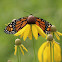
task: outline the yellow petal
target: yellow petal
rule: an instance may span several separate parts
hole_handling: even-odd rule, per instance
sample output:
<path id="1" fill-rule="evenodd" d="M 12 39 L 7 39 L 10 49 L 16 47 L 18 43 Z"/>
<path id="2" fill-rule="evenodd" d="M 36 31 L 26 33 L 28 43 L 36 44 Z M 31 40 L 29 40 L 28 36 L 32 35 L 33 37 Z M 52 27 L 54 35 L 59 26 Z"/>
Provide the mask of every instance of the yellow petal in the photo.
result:
<path id="1" fill-rule="evenodd" d="M 50 44 L 48 42 L 48 47 L 47 45 L 43 53 L 43 58 L 44 62 L 50 62 L 50 46 L 49 48 Z"/>
<path id="2" fill-rule="evenodd" d="M 55 62 L 60 62 L 61 61 L 61 48 L 60 48 L 59 44 L 56 43 L 55 41 L 52 41 L 55 42 L 54 44 L 54 60 Z M 47 54 L 47 61 L 50 62 L 50 42 L 48 47 L 46 47 L 46 49 L 44 50 L 44 57 Z M 52 62 L 53 62 L 53 43 L 51 44 L 51 50 L 52 50 Z M 47 53 L 48 53 L 48 54 Z M 45 59 L 44 60 L 45 60 Z"/>
<path id="3" fill-rule="evenodd" d="M 53 34 L 55 34 L 57 39 L 60 40 L 60 39 L 56 32 Z"/>
<path id="4" fill-rule="evenodd" d="M 47 39 L 47 35 L 46 38 L 44 39 Z"/>
<path id="5" fill-rule="evenodd" d="M 24 34 L 23 32 L 20 36 L 21 39 L 24 35 Z"/>
<path id="6" fill-rule="evenodd" d="M 44 32 L 40 27 L 36 25 L 37 29 L 39 34 L 43 37 L 47 36 Z"/>
<path id="7" fill-rule="evenodd" d="M 25 30 L 24 33 L 24 38 L 23 36 L 24 42 L 29 34 L 30 29 L 30 25 L 28 25 Z"/>
<path id="8" fill-rule="evenodd" d="M 30 31 L 28 36 L 31 41 L 32 39 L 32 33 L 31 28 L 30 26 Z"/>
<path id="9" fill-rule="evenodd" d="M 37 41 L 38 38 L 38 33 L 37 28 L 34 23 L 33 25 L 32 23 L 32 31 L 33 35 Z"/>
<path id="10" fill-rule="evenodd" d="M 40 47 L 38 51 L 38 58 L 39 62 L 42 62 L 42 55 L 44 48 L 43 50 L 44 46 L 48 43 L 46 42 L 44 43 L 40 46 Z M 45 62 L 46 62 L 46 61 L 45 60 Z"/>
<path id="11" fill-rule="evenodd" d="M 20 30 L 15 34 L 13 35 L 17 36 L 22 34 L 28 26 L 28 24 Z"/>
<path id="12" fill-rule="evenodd" d="M 56 33 L 60 36 L 62 36 L 62 33 L 61 33 L 57 31 Z"/>
<path id="13" fill-rule="evenodd" d="M 15 50 L 14 55 L 16 55 L 17 50 L 17 46 L 15 44 Z"/>
<path id="14" fill-rule="evenodd" d="M 24 48 L 27 53 L 28 51 L 24 46 L 23 44 L 20 45 L 23 47 L 23 50 Z"/>
<path id="15" fill-rule="evenodd" d="M 20 47 L 22 46 L 19 46 L 23 55 L 24 55 L 24 52 L 22 48 Z"/>
<path id="16" fill-rule="evenodd" d="M 61 62 L 61 50 L 60 45 L 55 42 L 54 47 L 54 58 L 56 62 Z"/>

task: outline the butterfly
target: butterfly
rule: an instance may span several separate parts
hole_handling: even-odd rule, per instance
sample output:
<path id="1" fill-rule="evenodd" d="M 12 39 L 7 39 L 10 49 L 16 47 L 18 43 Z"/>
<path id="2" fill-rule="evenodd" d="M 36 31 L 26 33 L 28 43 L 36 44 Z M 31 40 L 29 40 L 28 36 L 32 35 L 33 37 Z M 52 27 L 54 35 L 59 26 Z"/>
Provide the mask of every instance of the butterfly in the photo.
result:
<path id="1" fill-rule="evenodd" d="M 46 34 L 49 34 L 51 30 L 51 26 L 53 26 L 48 22 L 41 18 L 35 17 L 32 15 L 27 16 L 29 17 L 24 17 L 17 19 L 13 20 L 10 24 L 7 24 L 9 25 L 5 27 L 4 32 L 8 34 L 14 34 L 18 32 L 20 30 L 25 26 L 28 24 L 35 24 L 39 26 Z"/>

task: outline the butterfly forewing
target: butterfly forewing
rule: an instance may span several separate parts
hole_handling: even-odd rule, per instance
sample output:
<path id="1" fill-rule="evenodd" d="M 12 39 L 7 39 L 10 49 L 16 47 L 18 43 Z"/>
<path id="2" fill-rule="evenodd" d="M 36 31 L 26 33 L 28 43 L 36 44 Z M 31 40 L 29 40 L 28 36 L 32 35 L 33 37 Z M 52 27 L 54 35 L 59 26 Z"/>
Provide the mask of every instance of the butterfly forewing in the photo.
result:
<path id="1" fill-rule="evenodd" d="M 9 25 L 5 27 L 4 32 L 8 34 L 14 34 L 23 28 L 27 23 L 27 17 L 22 17 L 24 18 L 20 18 L 17 20 L 15 20 L 9 24 Z"/>

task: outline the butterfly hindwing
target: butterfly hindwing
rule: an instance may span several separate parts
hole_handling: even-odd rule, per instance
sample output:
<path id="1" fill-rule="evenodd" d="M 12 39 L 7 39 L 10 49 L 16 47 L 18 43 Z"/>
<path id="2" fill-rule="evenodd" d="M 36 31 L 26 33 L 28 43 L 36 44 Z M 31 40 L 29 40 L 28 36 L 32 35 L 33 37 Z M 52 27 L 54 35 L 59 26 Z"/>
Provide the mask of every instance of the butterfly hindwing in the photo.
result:
<path id="1" fill-rule="evenodd" d="M 43 19 L 39 18 L 36 17 L 36 25 L 38 25 L 46 34 L 50 33 L 50 30 L 52 25 L 48 22 Z"/>
<path id="2" fill-rule="evenodd" d="M 14 34 L 23 28 L 27 23 L 27 17 L 22 17 L 24 18 L 20 18 L 16 20 L 15 20 L 9 24 L 9 25 L 5 27 L 4 32 L 8 34 Z"/>
<path id="3" fill-rule="evenodd" d="M 15 29 L 16 20 L 14 20 L 14 21 L 9 24 L 9 25 L 5 27 L 4 32 L 8 34 L 15 34 L 17 31 Z"/>

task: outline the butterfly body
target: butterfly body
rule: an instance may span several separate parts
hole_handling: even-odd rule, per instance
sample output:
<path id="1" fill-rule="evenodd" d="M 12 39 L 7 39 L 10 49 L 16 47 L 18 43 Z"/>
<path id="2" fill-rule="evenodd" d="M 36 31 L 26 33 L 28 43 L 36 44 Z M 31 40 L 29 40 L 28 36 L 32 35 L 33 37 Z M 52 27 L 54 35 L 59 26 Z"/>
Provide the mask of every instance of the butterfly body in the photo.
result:
<path id="1" fill-rule="evenodd" d="M 50 29 L 52 25 L 48 22 L 43 19 L 36 17 L 35 17 L 31 15 L 27 17 L 20 18 L 11 22 L 8 26 L 5 27 L 4 32 L 8 34 L 14 34 L 18 32 L 20 30 L 25 26 L 28 24 L 35 24 L 39 26 L 46 34 L 50 33 Z"/>

